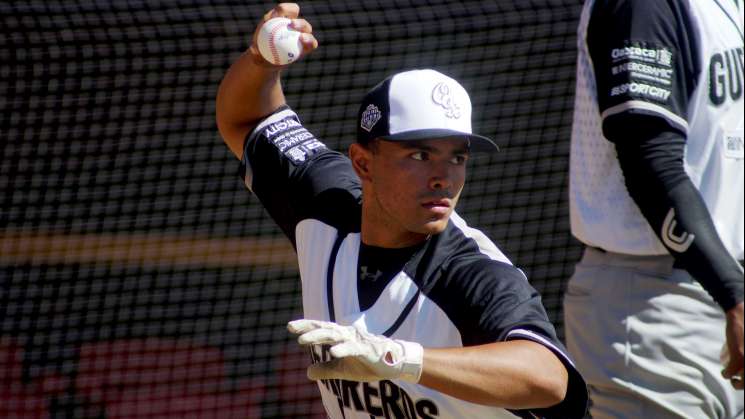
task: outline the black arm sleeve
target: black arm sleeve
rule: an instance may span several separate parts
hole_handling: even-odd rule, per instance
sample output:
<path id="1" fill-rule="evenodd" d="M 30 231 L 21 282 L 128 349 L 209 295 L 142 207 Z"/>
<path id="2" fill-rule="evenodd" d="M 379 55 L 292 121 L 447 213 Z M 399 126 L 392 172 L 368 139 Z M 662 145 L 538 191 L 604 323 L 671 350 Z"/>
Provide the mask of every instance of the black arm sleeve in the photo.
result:
<path id="1" fill-rule="evenodd" d="M 678 266 L 685 269 L 704 286 L 718 304 L 726 311 L 743 300 L 743 274 L 740 265 L 728 252 L 719 237 L 703 199 L 685 172 L 683 162 L 685 139 L 677 132 L 671 131 L 654 119 L 638 119 L 631 125 L 621 117 L 607 120 L 609 139 L 615 142 L 619 161 L 629 193 L 653 229 L 674 258 Z"/>

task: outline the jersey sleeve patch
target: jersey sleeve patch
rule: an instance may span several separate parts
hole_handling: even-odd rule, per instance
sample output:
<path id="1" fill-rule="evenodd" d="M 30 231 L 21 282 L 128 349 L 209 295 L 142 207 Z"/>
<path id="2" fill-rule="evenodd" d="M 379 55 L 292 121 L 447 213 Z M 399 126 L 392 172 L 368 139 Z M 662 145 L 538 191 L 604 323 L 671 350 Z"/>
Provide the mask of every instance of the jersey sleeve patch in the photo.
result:
<path id="1" fill-rule="evenodd" d="M 671 49 L 667 47 L 654 45 L 646 42 L 626 42 L 627 45 L 621 48 L 613 48 L 610 53 L 610 60 L 612 65 L 610 73 L 614 76 L 621 76 L 628 80 L 640 82 L 648 82 L 663 86 L 671 86 L 673 75 L 673 61 L 674 57 Z M 667 96 L 662 99 L 666 100 Z"/>
<path id="2" fill-rule="evenodd" d="M 272 144 L 291 162 L 295 165 L 301 165 L 310 159 L 321 151 L 326 149 L 325 145 L 321 142 L 301 124 L 296 114 L 290 110 L 284 110 L 268 118 L 255 129 L 253 136 L 261 136 Z"/>
<path id="3" fill-rule="evenodd" d="M 645 42 L 635 42 L 627 41 L 623 47 L 611 49 L 609 60 L 611 64 L 609 76 L 611 81 L 608 94 L 611 103 L 627 100 L 639 99 L 664 105 L 668 105 L 672 91 L 674 71 L 673 65 L 674 54 L 670 48 Z"/>
<path id="4" fill-rule="evenodd" d="M 240 172 L 246 185 L 260 201 L 271 217 L 294 244 L 296 223 L 308 218 L 327 220 L 334 225 L 347 225 L 356 220 L 354 227 L 359 223 L 359 179 L 354 171 L 348 158 L 340 153 L 329 149 L 304 127 L 295 112 L 287 106 L 283 106 L 259 123 L 246 138 Z"/>
<path id="5" fill-rule="evenodd" d="M 696 40 L 688 35 L 692 22 L 689 17 L 689 11 L 684 2 L 650 2 L 646 0 L 615 0 L 608 2 L 596 2 L 593 7 L 585 38 L 595 72 L 597 86 L 598 102 L 604 124 L 610 116 L 619 115 L 633 119 L 638 115 L 660 119 L 684 134 L 688 131 L 688 105 L 690 97 L 695 88 L 700 66 L 697 61 L 698 45 Z"/>
<path id="6" fill-rule="evenodd" d="M 686 132 L 688 127 L 687 121 L 675 112 L 676 105 L 672 103 L 674 94 L 676 73 L 674 65 L 675 55 L 674 51 L 669 47 L 648 42 L 636 41 L 625 41 L 623 47 L 612 48 L 608 54 L 609 69 L 606 75 L 608 81 L 605 94 L 605 102 L 607 106 L 602 113 L 603 118 L 628 111 L 654 114 L 664 118 L 674 125 Z"/>

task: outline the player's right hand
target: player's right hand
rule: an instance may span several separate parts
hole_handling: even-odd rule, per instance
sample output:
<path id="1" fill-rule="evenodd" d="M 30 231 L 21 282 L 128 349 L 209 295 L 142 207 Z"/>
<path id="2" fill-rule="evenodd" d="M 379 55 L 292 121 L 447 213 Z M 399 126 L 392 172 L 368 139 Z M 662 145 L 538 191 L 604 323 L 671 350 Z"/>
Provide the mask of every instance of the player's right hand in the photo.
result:
<path id="1" fill-rule="evenodd" d="M 249 49 L 249 53 L 252 57 L 254 62 L 262 66 L 267 67 L 279 68 L 284 67 L 272 64 L 263 58 L 259 51 L 257 43 L 257 36 L 262 25 L 272 18 L 279 17 L 284 17 L 292 20 L 290 27 L 294 30 L 302 33 L 300 38 L 303 48 L 299 59 L 307 55 L 318 48 L 318 42 L 312 33 L 313 29 L 311 24 L 307 21 L 299 17 L 300 13 L 299 5 L 295 3 L 280 3 L 271 10 L 267 12 L 257 26 L 253 34 L 251 45 Z"/>

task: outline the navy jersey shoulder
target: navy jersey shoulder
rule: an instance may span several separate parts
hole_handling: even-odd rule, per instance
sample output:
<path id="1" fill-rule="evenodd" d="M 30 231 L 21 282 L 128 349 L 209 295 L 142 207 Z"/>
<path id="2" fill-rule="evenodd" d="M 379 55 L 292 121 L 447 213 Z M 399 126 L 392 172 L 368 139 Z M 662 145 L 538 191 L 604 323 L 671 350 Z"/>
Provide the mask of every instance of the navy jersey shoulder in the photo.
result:
<path id="1" fill-rule="evenodd" d="M 448 315 L 458 328 L 466 346 L 507 340 L 508 332 L 516 328 L 536 329 L 549 337 L 554 337 L 553 329 L 541 304 L 540 296 L 530 284 L 520 270 L 506 263 L 479 256 L 456 257 L 450 261 L 440 280 L 427 293 Z M 453 298 L 456 294 L 461 298 Z"/>
<path id="2" fill-rule="evenodd" d="M 552 339 L 556 336 L 541 303 L 540 296 L 527 280 L 523 272 L 506 261 L 499 260 L 483 251 L 475 240 L 469 237 L 451 221 L 444 232 L 434 237 L 420 257 L 430 262 L 415 265 L 421 271 L 427 269 L 431 272 L 411 272 L 412 277 L 421 282 L 420 289 L 448 315 L 460 332 L 464 345 L 475 345 L 506 340 L 509 332 L 518 327 L 536 330 Z"/>
<path id="3" fill-rule="evenodd" d="M 295 227 L 301 220 L 311 218 L 318 219 L 341 230 L 351 232 L 359 231 L 361 216 L 361 184 L 348 158 L 340 153 L 330 150 L 302 125 L 298 115 L 285 105 L 261 122 L 247 137 L 244 146 L 244 157 L 241 163 L 241 173 L 248 188 L 254 192 L 270 215 L 295 246 Z"/>

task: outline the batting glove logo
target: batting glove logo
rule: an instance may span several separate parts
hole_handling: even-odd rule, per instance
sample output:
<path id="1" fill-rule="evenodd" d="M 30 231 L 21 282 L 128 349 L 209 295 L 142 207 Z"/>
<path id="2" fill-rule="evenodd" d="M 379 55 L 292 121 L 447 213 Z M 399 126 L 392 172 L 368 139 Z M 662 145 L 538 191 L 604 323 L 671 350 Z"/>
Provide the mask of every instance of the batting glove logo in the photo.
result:
<path id="1" fill-rule="evenodd" d="M 446 110 L 445 116 L 449 118 L 459 119 L 461 116 L 461 111 L 451 94 L 450 88 L 446 83 L 440 82 L 433 88 L 432 97 L 433 102 Z"/>
<path id="2" fill-rule="evenodd" d="M 374 105 L 370 103 L 362 114 L 360 124 L 361 128 L 369 132 L 370 132 L 375 125 L 381 118 L 381 113 L 379 109 Z"/>

